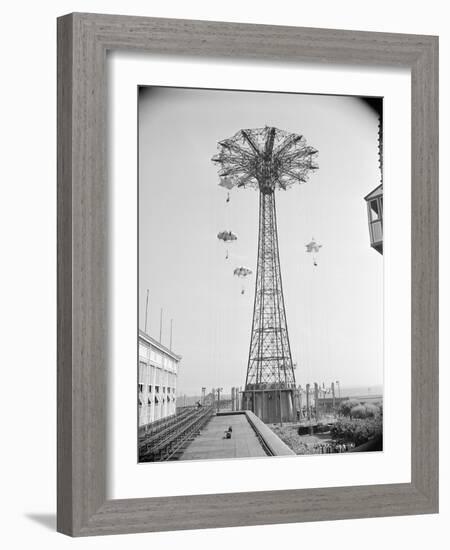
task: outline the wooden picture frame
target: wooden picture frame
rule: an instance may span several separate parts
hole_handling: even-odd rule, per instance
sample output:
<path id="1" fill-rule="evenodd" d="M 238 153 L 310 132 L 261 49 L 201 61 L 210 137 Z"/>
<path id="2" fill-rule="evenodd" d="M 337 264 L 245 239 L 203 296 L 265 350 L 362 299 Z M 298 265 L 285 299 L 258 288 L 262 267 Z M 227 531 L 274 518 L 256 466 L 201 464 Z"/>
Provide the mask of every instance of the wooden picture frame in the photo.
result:
<path id="1" fill-rule="evenodd" d="M 58 18 L 58 484 L 57 530 L 75 536 L 253 525 L 398 515 L 436 513 L 438 509 L 438 37 L 319 29 L 74 13 Z M 106 500 L 106 403 L 108 322 L 107 277 L 108 236 L 107 232 L 108 184 L 106 169 L 106 51 L 126 49 L 138 52 L 247 57 L 253 59 L 304 61 L 334 64 L 388 65 L 410 68 L 412 87 L 412 182 L 412 273 L 412 349 L 411 438 L 412 479 L 410 483 L 119 500 Z"/>

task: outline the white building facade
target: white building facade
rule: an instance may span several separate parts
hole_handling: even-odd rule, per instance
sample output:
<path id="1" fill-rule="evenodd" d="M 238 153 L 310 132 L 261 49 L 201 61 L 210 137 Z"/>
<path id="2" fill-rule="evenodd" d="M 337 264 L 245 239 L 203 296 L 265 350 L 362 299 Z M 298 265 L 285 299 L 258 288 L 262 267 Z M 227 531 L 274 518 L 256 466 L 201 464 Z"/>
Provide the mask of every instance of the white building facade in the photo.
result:
<path id="1" fill-rule="evenodd" d="M 163 418 L 176 414 L 176 396 L 178 367 L 181 357 L 176 354 L 142 331 L 139 331 L 139 362 L 138 387 L 139 428 Z"/>

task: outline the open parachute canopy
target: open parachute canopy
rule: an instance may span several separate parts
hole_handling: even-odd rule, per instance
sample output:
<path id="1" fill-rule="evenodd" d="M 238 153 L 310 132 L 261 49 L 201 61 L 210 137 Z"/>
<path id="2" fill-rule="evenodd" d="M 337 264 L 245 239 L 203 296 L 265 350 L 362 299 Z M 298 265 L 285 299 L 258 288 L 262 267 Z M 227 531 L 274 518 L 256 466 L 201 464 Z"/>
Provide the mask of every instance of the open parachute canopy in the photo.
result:
<path id="1" fill-rule="evenodd" d="M 225 176 L 220 179 L 219 186 L 221 186 L 227 189 L 227 190 L 231 190 L 234 186 L 235 184 L 233 181 L 233 179 Z"/>
<path id="2" fill-rule="evenodd" d="M 235 268 L 233 273 L 235 276 L 242 277 L 246 277 L 252 274 L 253 273 L 252 270 L 243 266 L 242 266 Z"/>
<path id="3" fill-rule="evenodd" d="M 306 252 L 312 254 L 313 260 L 313 264 L 316 268 L 318 264 L 317 262 L 316 255 L 321 250 L 319 249 L 323 246 L 317 242 L 316 242 L 314 238 L 312 238 L 312 239 L 309 243 L 305 245 L 306 247 Z"/>
<path id="4" fill-rule="evenodd" d="M 309 243 L 305 245 L 306 247 L 306 251 L 307 253 L 311 253 L 313 252 L 317 253 L 319 252 L 322 245 L 316 242 L 313 238 Z"/>
<path id="5" fill-rule="evenodd" d="M 241 279 L 241 295 L 245 294 L 246 286 L 247 286 L 246 281 L 246 277 L 247 277 L 253 273 L 252 270 L 243 266 L 240 266 L 235 268 L 233 274 L 234 272 L 234 275 Z"/>
<path id="6" fill-rule="evenodd" d="M 217 234 L 217 238 L 225 242 L 228 242 L 237 240 L 237 235 L 231 231 L 223 230 L 225 231 L 222 231 Z"/>

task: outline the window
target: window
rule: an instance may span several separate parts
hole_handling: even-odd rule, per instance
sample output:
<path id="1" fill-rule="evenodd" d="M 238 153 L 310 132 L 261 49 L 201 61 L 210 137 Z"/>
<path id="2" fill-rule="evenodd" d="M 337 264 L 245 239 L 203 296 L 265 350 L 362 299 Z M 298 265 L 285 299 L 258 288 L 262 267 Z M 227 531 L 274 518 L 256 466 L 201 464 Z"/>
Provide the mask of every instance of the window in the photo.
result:
<path id="1" fill-rule="evenodd" d="M 167 393 L 170 393 L 170 387 L 167 388 Z"/>
<path id="2" fill-rule="evenodd" d="M 152 386 L 150 385 L 148 385 L 148 392 L 151 393 L 152 391 Z"/>
<path id="3" fill-rule="evenodd" d="M 148 398 L 148 405 L 152 405 L 150 404 L 152 403 L 150 398 Z"/>
<path id="4" fill-rule="evenodd" d="M 164 386 L 163 388 L 163 393 L 167 392 L 166 391 L 166 389 Z"/>
<path id="5" fill-rule="evenodd" d="M 379 204 L 377 199 L 375 199 L 370 201 L 369 205 L 371 221 L 376 221 L 380 219 L 380 211 Z"/>
<path id="6" fill-rule="evenodd" d="M 155 386 L 155 389 L 156 393 L 159 393 L 159 386 Z"/>
<path id="7" fill-rule="evenodd" d="M 142 393 L 143 391 L 144 385 L 140 383 L 138 385 L 139 392 Z"/>

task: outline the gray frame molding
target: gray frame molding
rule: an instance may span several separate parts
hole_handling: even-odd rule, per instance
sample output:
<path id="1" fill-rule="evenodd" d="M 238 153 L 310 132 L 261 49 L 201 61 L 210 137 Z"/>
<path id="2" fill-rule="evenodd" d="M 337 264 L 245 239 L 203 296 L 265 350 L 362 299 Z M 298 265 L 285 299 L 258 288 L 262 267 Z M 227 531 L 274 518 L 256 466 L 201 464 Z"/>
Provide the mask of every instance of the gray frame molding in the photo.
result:
<path id="1" fill-rule="evenodd" d="M 61 532 L 75 536 L 267 524 L 398 515 L 434 513 L 438 511 L 438 37 L 426 36 L 120 16 L 75 13 L 58 18 L 58 483 L 57 529 Z M 400 66 L 410 67 L 412 75 L 412 483 L 382 485 L 119 500 L 106 500 L 106 405 L 108 308 L 107 303 L 107 219 L 108 187 L 106 169 L 106 51 L 128 49 L 142 52 L 198 55 L 234 56 L 261 59 Z"/>

